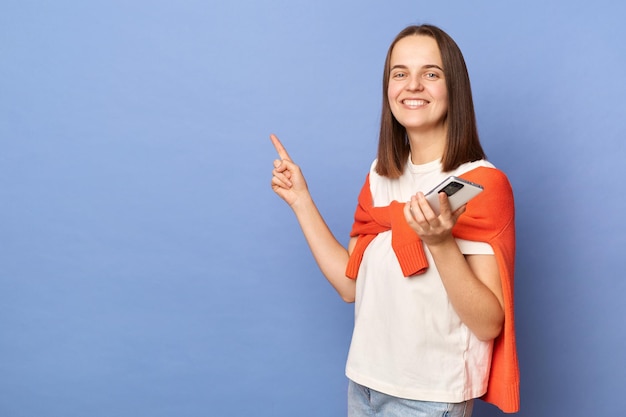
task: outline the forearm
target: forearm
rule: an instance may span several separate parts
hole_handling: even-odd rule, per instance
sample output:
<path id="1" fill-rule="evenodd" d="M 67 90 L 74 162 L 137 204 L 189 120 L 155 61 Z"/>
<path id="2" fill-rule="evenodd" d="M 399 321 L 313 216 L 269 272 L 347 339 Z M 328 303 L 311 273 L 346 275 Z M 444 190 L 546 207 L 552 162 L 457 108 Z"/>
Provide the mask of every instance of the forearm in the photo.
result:
<path id="1" fill-rule="evenodd" d="M 501 331 L 504 319 L 502 303 L 496 295 L 499 289 L 499 276 L 495 259 L 492 255 L 474 255 L 475 259 L 471 262 L 462 254 L 454 239 L 450 238 L 438 245 L 428 246 L 432 255 L 451 303 L 461 319 L 480 340 L 491 340 L 498 336 Z"/>
<path id="2" fill-rule="evenodd" d="M 312 199 L 310 195 L 305 198 L 298 199 L 291 207 L 295 214 L 308 244 L 315 259 L 319 267 L 323 274 L 339 294 L 345 302 L 353 302 L 355 297 L 355 281 L 346 277 L 345 272 L 349 257 L 348 250 L 338 242 L 328 227 Z"/>

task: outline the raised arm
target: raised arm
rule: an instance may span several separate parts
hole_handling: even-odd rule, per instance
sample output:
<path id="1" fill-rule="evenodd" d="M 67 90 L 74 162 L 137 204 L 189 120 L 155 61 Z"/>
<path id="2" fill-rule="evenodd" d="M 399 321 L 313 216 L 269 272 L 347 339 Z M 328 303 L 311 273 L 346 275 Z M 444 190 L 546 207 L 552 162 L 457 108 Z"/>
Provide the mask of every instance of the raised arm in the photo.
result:
<path id="1" fill-rule="evenodd" d="M 345 272 L 349 257 L 355 242 L 355 238 L 351 239 L 348 250 L 338 242 L 330 230 L 316 206 L 310 194 L 304 177 L 298 165 L 293 162 L 283 145 L 275 135 L 271 135 L 270 138 L 280 158 L 275 160 L 271 184 L 274 192 L 284 200 L 291 208 L 295 214 L 306 240 L 321 271 L 345 302 L 353 302 L 355 295 L 355 281 L 346 277 Z"/>

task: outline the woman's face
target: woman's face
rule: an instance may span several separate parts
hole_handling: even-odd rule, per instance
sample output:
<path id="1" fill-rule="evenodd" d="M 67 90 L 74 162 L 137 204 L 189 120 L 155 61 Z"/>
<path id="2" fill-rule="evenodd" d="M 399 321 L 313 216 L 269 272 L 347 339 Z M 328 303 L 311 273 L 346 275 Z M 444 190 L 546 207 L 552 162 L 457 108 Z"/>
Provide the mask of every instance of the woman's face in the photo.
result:
<path id="1" fill-rule="evenodd" d="M 387 96 L 391 110 L 398 122 L 406 128 L 409 135 L 415 134 L 432 133 L 438 130 L 445 131 L 445 118 L 448 108 L 448 98 L 443 66 L 439 48 L 434 38 L 428 36 L 416 35 L 403 38 L 395 44 L 390 57 L 390 74 L 388 82 Z"/>

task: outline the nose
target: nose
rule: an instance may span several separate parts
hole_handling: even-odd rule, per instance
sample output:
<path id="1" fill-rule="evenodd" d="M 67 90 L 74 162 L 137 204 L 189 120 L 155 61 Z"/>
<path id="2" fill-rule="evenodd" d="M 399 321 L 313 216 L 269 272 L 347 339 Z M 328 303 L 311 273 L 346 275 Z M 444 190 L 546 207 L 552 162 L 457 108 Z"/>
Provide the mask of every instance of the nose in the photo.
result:
<path id="1" fill-rule="evenodd" d="M 418 76 L 411 76 L 406 86 L 407 90 L 412 91 L 421 91 L 423 88 L 420 77 Z"/>

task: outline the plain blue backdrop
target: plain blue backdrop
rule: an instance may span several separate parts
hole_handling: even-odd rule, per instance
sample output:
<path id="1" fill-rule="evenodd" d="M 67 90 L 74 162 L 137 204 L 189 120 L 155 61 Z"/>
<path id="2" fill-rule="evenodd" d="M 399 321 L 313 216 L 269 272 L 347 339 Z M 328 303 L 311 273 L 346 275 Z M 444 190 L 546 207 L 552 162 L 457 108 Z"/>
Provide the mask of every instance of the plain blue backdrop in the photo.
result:
<path id="1" fill-rule="evenodd" d="M 290 209 L 269 189 L 274 152 L 267 135 L 276 132 L 304 171 L 315 199 L 337 237 L 347 243 L 358 191 L 376 150 L 382 68 L 387 47 L 397 32 L 411 23 L 434 23 L 449 32 L 463 49 L 471 76 L 481 138 L 490 160 L 508 174 L 516 194 L 518 245 L 516 288 L 517 331 L 522 378 L 520 417 L 614 415 L 622 413 L 626 374 L 624 191 L 626 64 L 626 6 L 620 1 L 340 1 L 227 1 L 54 1 L 2 0 L 0 7 L 0 417 L 49 417 L 344 416 L 347 383 L 343 373 L 352 325 L 352 306 L 343 303 L 318 271 Z M 501 416 L 495 407 L 479 402 L 474 415 Z"/>

